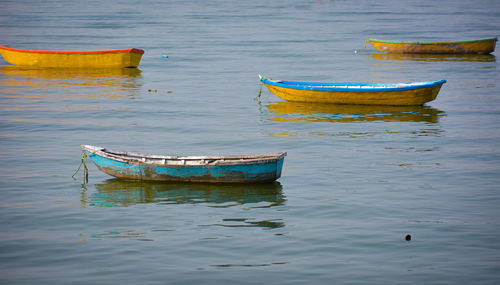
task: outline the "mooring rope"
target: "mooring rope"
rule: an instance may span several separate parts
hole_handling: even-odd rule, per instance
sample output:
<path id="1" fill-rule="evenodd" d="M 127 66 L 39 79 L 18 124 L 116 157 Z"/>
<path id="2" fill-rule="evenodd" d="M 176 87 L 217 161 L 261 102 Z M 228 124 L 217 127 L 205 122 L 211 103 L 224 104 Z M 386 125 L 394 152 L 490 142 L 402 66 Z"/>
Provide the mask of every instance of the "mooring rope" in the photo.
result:
<path id="1" fill-rule="evenodd" d="M 259 100 L 261 96 L 262 90 L 262 88 L 264 84 L 263 84 L 261 80 L 260 84 L 259 91 L 258 95 L 253 99 L 255 100 Z"/>
<path id="2" fill-rule="evenodd" d="M 84 173 L 84 178 L 87 183 L 88 181 L 88 169 L 86 165 L 85 159 L 87 155 L 83 152 L 82 155 L 81 162 L 78 168 L 72 176 L 73 179 L 75 175 L 76 175 L 81 168 L 82 164 L 84 167 L 83 171 Z"/>
<path id="3" fill-rule="evenodd" d="M 261 76 L 260 81 L 260 86 L 258 95 L 253 99 L 255 100 L 259 100 L 261 96 L 262 90 L 263 85 L 264 85 L 263 81 L 268 79 L 264 76 Z"/>
<path id="4" fill-rule="evenodd" d="M 366 48 L 366 44 L 369 40 L 369 37 L 367 37 L 364 42 L 363 49 L 359 50 L 360 51 L 356 50 L 353 52 L 356 53 L 364 51 Z"/>

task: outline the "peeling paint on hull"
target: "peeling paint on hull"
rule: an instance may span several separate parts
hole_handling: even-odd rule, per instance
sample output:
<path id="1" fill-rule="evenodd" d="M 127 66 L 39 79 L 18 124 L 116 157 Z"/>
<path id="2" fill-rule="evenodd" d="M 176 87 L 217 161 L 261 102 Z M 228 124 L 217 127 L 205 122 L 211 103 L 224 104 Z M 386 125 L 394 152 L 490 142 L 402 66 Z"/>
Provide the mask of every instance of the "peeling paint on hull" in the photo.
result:
<path id="1" fill-rule="evenodd" d="M 82 146 L 86 155 L 90 157 L 101 171 L 112 176 L 125 179 L 158 181 L 181 182 L 202 182 L 225 183 L 242 183 L 265 182 L 274 181 L 280 177 L 283 164 L 286 153 L 283 153 L 264 159 L 260 157 L 249 162 L 242 161 L 240 164 L 234 161 L 227 164 L 223 162 L 217 163 L 212 162 L 208 163 L 201 163 L 198 165 L 167 165 L 149 161 L 145 162 L 130 160 L 122 160 L 109 157 L 102 153 L 104 149 L 100 151 L 94 151 L 90 149 L 86 149 Z"/>

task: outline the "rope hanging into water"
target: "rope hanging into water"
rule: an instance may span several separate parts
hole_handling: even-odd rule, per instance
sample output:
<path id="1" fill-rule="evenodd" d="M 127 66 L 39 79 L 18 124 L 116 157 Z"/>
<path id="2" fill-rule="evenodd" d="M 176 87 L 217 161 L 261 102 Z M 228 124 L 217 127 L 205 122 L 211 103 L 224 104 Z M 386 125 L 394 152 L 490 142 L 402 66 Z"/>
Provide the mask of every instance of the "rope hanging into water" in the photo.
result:
<path id="1" fill-rule="evenodd" d="M 268 79 L 264 76 L 261 76 L 260 81 L 260 86 L 258 95 L 253 99 L 255 100 L 259 100 L 261 96 L 262 90 L 263 85 L 264 85 L 263 81 Z"/>
<path id="2" fill-rule="evenodd" d="M 261 96 L 262 90 L 262 88 L 264 84 L 263 84 L 261 80 L 260 84 L 259 91 L 258 95 L 253 99 L 255 100 L 259 100 Z"/>
<path id="3" fill-rule="evenodd" d="M 84 167 L 83 170 L 84 174 L 84 178 L 85 182 L 88 182 L 88 169 L 86 165 L 85 159 L 87 155 L 83 152 L 82 155 L 81 162 L 78 168 L 72 176 L 73 179 L 76 174 L 77 174 L 83 164 Z"/>
<path id="4" fill-rule="evenodd" d="M 367 37 L 364 42 L 363 49 L 359 50 L 360 51 L 356 50 L 353 52 L 356 53 L 364 51 L 366 48 L 366 44 L 369 40 L 369 37 Z"/>

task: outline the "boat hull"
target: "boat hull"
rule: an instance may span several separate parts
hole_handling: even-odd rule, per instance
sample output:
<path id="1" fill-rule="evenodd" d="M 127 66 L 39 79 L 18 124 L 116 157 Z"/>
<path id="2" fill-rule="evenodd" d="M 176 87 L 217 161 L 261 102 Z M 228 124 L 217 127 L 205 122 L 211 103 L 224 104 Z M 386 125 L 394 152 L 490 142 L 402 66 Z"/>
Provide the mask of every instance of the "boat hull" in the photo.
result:
<path id="1" fill-rule="evenodd" d="M 336 91 L 299 89 L 286 86 L 283 84 L 275 85 L 275 82 L 267 80 L 262 81 L 271 92 L 282 99 L 289 101 L 323 103 L 337 104 L 366 105 L 412 106 L 422 105 L 435 99 L 437 96 L 442 85 L 446 81 L 440 81 L 440 83 L 432 86 L 417 89 L 369 92 L 355 91 Z"/>
<path id="2" fill-rule="evenodd" d="M 10 63 L 15 65 L 36 67 L 53 68 L 134 68 L 138 66 L 144 52 L 145 51 L 138 49 L 109 50 L 101 51 L 53 51 L 31 50 L 16 49 L 0 46 L 0 52 L 5 60 Z"/>
<path id="3" fill-rule="evenodd" d="M 91 158 L 97 167 L 103 172 L 107 174 L 118 178 L 134 180 L 160 181 L 177 182 L 196 182 L 219 183 L 245 183 L 268 182 L 277 180 L 281 175 L 282 168 L 285 154 L 273 159 L 258 161 L 254 163 L 249 163 L 225 165 L 161 165 L 157 163 L 147 163 L 136 161 L 117 160 L 106 156 L 92 150 L 84 149 L 84 153 Z"/>
<path id="4" fill-rule="evenodd" d="M 428 54 L 488 54 L 494 51 L 497 39 L 498 38 L 493 38 L 468 41 L 458 41 L 436 42 L 413 42 L 385 41 L 368 38 L 367 40 L 378 50 L 383 52 L 392 53 Z"/>

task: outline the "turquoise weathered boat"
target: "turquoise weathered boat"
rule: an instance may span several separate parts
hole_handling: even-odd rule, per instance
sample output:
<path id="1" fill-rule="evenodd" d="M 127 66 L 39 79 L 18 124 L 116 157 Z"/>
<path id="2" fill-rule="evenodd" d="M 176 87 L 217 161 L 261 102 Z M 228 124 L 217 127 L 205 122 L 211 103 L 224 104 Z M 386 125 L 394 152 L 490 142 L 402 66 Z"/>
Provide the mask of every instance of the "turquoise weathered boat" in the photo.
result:
<path id="1" fill-rule="evenodd" d="M 280 177 L 284 160 L 286 153 L 238 156 L 187 156 L 181 157 L 173 156 L 141 154 L 128 152 L 118 152 L 99 147 L 87 145 L 80 145 L 85 155 L 90 157 L 101 171 L 112 176 L 125 179 L 140 180 L 183 182 L 249 183 L 274 181 Z"/>

